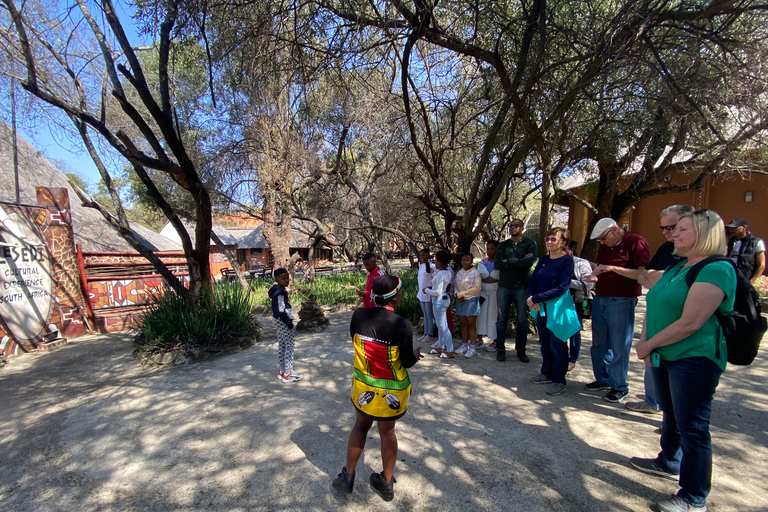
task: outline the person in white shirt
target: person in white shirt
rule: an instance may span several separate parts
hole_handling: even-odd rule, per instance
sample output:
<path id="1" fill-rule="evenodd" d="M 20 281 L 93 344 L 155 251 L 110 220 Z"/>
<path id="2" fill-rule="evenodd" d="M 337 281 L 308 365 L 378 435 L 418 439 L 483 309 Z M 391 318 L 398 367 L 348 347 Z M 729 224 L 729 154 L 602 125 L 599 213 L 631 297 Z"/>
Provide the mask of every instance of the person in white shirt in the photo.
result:
<path id="1" fill-rule="evenodd" d="M 425 248 L 420 251 L 418 260 L 419 264 L 417 279 L 418 281 L 418 291 L 417 296 L 423 313 L 424 323 L 424 333 L 417 341 L 431 343 L 435 325 L 434 316 L 432 308 L 431 296 L 421 291 L 432 286 L 432 278 L 436 268 L 434 264 L 430 262 L 430 253 L 429 249 Z"/>
<path id="2" fill-rule="evenodd" d="M 450 307 L 451 299 L 447 292 L 452 277 L 447 268 L 450 262 L 450 255 L 445 251 L 440 250 L 436 254 L 435 266 L 439 272 L 433 277 L 432 286 L 421 290 L 432 297 L 432 304 L 435 321 L 438 332 L 438 347 L 430 350 L 429 354 L 438 354 L 442 358 L 455 358 L 455 353 L 453 347 L 452 336 L 448 327 L 446 315 L 446 310 Z"/>
<path id="3" fill-rule="evenodd" d="M 494 344 L 496 339 L 496 326 L 498 310 L 497 299 L 496 297 L 500 272 L 494 268 L 494 259 L 499 242 L 495 240 L 491 240 L 486 243 L 486 252 L 487 256 L 478 264 L 477 268 L 482 280 L 480 299 L 480 308 L 477 319 L 477 346 L 482 348 L 483 342 L 483 336 L 487 338 L 491 344 Z"/>
<path id="4" fill-rule="evenodd" d="M 570 285 L 570 289 L 573 296 L 580 323 L 583 321 L 583 308 L 585 301 L 592 298 L 591 292 L 595 284 L 583 281 L 584 277 L 592 274 L 592 270 L 591 266 L 587 260 L 577 257 L 571 252 L 574 262 L 574 275 Z M 569 339 L 569 356 L 568 371 L 571 371 L 575 366 L 578 359 L 581 345 L 581 336 L 580 331 Z"/>

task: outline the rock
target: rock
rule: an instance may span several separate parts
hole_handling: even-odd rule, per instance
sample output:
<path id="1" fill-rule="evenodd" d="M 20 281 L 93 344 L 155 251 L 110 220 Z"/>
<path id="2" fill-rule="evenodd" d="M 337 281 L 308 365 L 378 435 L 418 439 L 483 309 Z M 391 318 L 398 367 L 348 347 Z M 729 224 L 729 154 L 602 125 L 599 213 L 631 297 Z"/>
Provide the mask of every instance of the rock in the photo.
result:
<path id="1" fill-rule="evenodd" d="M 317 301 L 315 294 L 309 296 L 308 300 L 302 303 L 299 315 L 300 319 L 296 327 L 299 330 L 307 331 L 316 333 L 324 331 L 327 327 L 329 322 Z"/>
<path id="2" fill-rule="evenodd" d="M 181 353 L 177 352 L 161 352 L 152 356 L 149 361 L 154 364 L 167 365 L 171 365 L 176 364 L 185 358 Z"/>

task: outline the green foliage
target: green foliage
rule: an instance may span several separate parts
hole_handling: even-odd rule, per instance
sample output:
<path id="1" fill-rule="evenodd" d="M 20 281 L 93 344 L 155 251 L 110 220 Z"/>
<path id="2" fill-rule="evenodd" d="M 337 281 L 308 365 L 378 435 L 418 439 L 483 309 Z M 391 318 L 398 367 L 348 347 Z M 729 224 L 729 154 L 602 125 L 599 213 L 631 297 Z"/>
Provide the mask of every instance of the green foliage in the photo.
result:
<path id="1" fill-rule="evenodd" d="M 396 308 L 396 312 L 413 323 L 417 323 L 422 314 L 421 307 L 417 295 L 418 292 L 417 269 L 408 269 L 397 274 L 402 282 L 402 286 L 403 298 Z"/>
<path id="2" fill-rule="evenodd" d="M 768 277 L 764 276 L 760 276 L 755 282 L 754 286 L 758 293 L 760 297 L 764 299 L 768 299 Z"/>
<path id="3" fill-rule="evenodd" d="M 73 172 L 65 172 L 65 176 L 69 179 L 78 187 L 85 192 L 89 194 L 89 187 L 84 178 L 78 174 Z"/>
<path id="4" fill-rule="evenodd" d="M 311 294 L 316 295 L 318 304 L 323 305 L 346 304 L 359 304 L 360 299 L 355 290 L 342 289 L 343 286 L 353 286 L 357 288 L 364 288 L 368 276 L 362 272 L 345 272 L 340 274 L 317 276 L 310 282 L 301 283 L 299 287 L 294 284 L 294 291 L 290 296 L 291 303 L 297 306 L 308 299 Z M 421 310 L 417 295 L 418 289 L 416 269 L 410 269 L 397 274 L 402 281 L 403 298 L 396 308 L 396 312 L 412 322 L 417 322 L 421 315 Z M 267 307 L 271 305 L 271 301 L 267 294 L 268 290 L 274 282 L 270 280 L 256 280 L 251 282 L 253 300 L 254 304 Z"/>
<path id="5" fill-rule="evenodd" d="M 311 294 L 315 294 L 319 305 L 346 304 L 355 304 L 360 300 L 355 290 L 341 288 L 345 286 L 353 286 L 357 288 L 364 288 L 367 277 L 365 273 L 357 272 L 345 272 L 340 274 L 317 276 L 312 280 L 308 280 L 298 285 L 293 283 L 293 292 L 290 296 L 291 304 L 298 305 L 307 300 Z M 253 280 L 251 284 L 255 305 L 270 306 L 272 301 L 267 294 L 268 289 L 275 283 L 271 280 Z"/>
<path id="6" fill-rule="evenodd" d="M 258 335 L 258 324 L 252 315 L 253 303 L 252 296 L 237 283 L 219 283 L 215 285 L 213 307 L 203 305 L 199 311 L 170 289 L 155 298 L 136 328 L 138 332 L 134 341 L 136 349 L 144 360 L 159 352 L 180 352 L 187 354 L 197 349 L 247 343 L 250 338 Z"/>

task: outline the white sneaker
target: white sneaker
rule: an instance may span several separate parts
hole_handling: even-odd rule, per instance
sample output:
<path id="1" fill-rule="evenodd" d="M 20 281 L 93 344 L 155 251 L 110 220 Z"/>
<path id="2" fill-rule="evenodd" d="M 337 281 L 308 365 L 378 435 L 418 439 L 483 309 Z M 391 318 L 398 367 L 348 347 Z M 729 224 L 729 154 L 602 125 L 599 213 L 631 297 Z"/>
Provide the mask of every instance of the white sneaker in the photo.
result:
<path id="1" fill-rule="evenodd" d="M 464 356 L 466 358 L 471 358 L 476 355 L 476 349 L 470 347 L 466 352 Z"/>
<path id="2" fill-rule="evenodd" d="M 417 339 L 417 342 L 424 342 L 426 339 L 426 335 L 423 335 Z"/>
<path id="3" fill-rule="evenodd" d="M 455 353 L 458 354 L 462 354 L 466 353 L 469 349 L 468 345 L 461 344 L 463 345 L 459 348 L 455 350 Z"/>
<path id="4" fill-rule="evenodd" d="M 291 374 L 284 375 L 281 379 L 282 384 L 283 383 L 289 383 L 296 382 L 300 381 L 303 377 L 303 375 L 291 373 Z"/>

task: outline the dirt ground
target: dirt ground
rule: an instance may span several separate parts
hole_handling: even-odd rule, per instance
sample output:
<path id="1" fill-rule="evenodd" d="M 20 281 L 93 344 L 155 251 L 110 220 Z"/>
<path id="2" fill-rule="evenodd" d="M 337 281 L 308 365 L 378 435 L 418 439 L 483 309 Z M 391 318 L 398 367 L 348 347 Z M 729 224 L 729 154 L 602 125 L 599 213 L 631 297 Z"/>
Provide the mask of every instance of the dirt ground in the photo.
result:
<path id="1" fill-rule="evenodd" d="M 442 360 L 429 356 L 411 370 L 414 391 L 408 412 L 397 426 L 400 451 L 396 472 L 395 501 L 385 504 L 367 485 L 368 474 L 381 469 L 378 434 L 373 429 L 358 468 L 358 480 L 352 497 L 338 498 L 329 487 L 343 464 L 347 436 L 355 415 L 349 398 L 353 352 L 348 333 L 349 312 L 331 315 L 328 331 L 297 336 L 296 368 L 305 378 L 297 384 L 281 384 L 276 378 L 276 343 L 269 321 L 258 346 L 212 361 L 163 369 L 137 367 L 128 336 L 108 335 L 80 338 L 54 353 L 15 357 L 0 372 L 0 510 L 7 511 L 315 511 L 402 510 L 425 511 L 643 511 L 677 490 L 677 483 L 638 473 L 627 464 L 630 456 L 654 456 L 658 450 L 660 416 L 636 413 L 602 400 L 602 393 L 587 392 L 582 385 L 593 380 L 589 359 L 590 334 L 586 331 L 582 355 L 564 394 L 552 398 L 528 381 L 541 364 L 536 339 L 529 339 L 531 363 L 525 365 L 513 357 L 500 364 L 486 351 L 471 359 Z M 768 462 L 767 369 L 765 351 L 751 367 L 730 368 L 721 380 L 713 410 L 714 479 L 708 506 L 715 512 L 768 511 L 768 485 L 764 473 Z M 629 370 L 632 400 L 642 395 L 642 363 L 634 360 Z"/>

